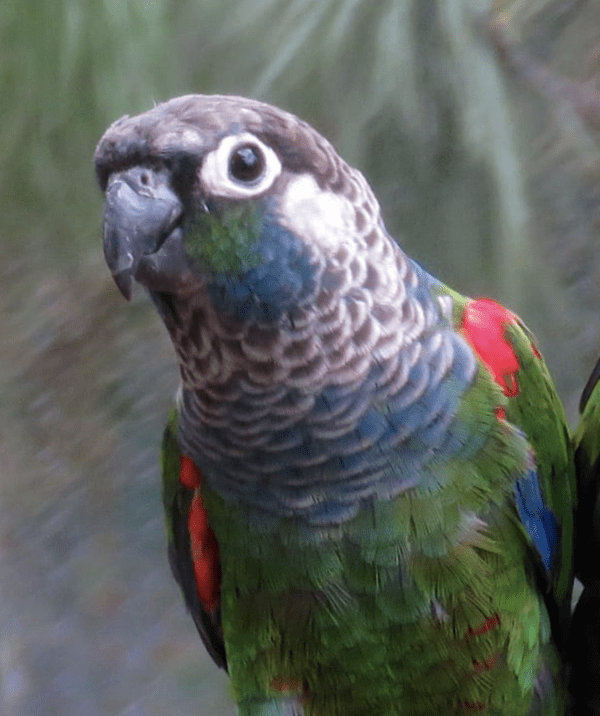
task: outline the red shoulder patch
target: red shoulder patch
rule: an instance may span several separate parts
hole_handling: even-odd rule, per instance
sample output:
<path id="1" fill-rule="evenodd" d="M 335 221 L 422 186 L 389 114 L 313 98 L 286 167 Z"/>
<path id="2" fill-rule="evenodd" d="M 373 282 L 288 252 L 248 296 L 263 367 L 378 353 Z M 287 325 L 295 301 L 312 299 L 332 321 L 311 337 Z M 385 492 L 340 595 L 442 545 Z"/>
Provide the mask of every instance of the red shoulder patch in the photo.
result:
<path id="1" fill-rule="evenodd" d="M 202 474 L 190 458 L 182 456 L 180 464 L 180 481 L 186 488 L 197 490 L 193 496 L 188 517 L 188 528 L 197 592 L 202 605 L 206 611 L 210 612 L 218 606 L 220 591 L 220 566 L 218 544 L 213 531 L 208 524 L 208 517 L 200 493 L 197 489 L 202 485 Z"/>
<path id="2" fill-rule="evenodd" d="M 466 338 L 479 357 L 486 365 L 507 397 L 513 397 L 519 394 L 519 388 L 516 376 L 520 367 L 520 363 L 512 347 L 506 339 L 505 334 L 505 325 L 513 323 L 517 323 L 518 319 L 513 313 L 491 299 L 478 299 L 468 303 L 463 316 L 461 328 Z"/>

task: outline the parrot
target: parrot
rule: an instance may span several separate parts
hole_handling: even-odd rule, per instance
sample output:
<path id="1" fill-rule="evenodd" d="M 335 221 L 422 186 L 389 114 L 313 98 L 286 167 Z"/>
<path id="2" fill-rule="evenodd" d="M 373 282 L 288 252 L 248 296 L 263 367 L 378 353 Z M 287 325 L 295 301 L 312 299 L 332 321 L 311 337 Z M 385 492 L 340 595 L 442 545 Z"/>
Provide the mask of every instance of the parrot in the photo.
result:
<path id="1" fill-rule="evenodd" d="M 600 358 L 591 373 L 580 399 L 580 418 L 573 435 L 575 455 L 577 497 L 575 517 L 574 564 L 575 575 L 584 587 L 574 609 L 570 633 L 570 656 L 572 692 L 578 696 L 577 716 L 597 716 L 600 712 L 600 562 L 598 556 L 600 552 Z"/>
<path id="2" fill-rule="evenodd" d="M 216 664 L 228 672 L 239 716 L 418 716 L 466 714 L 555 716 L 569 709 L 567 649 L 573 572 L 574 456 L 565 414 L 533 336 L 516 315 L 490 298 L 470 299 L 450 289 L 412 260 L 386 230 L 377 200 L 363 175 L 344 161 L 325 138 L 298 117 L 260 101 L 225 95 L 188 95 L 168 100 L 137 116 L 118 119 L 105 131 L 93 155 L 97 178 L 104 195 L 103 253 L 118 289 L 129 300 L 136 280 L 149 294 L 174 346 L 181 380 L 162 443 L 162 493 L 171 568 L 203 642 Z"/>

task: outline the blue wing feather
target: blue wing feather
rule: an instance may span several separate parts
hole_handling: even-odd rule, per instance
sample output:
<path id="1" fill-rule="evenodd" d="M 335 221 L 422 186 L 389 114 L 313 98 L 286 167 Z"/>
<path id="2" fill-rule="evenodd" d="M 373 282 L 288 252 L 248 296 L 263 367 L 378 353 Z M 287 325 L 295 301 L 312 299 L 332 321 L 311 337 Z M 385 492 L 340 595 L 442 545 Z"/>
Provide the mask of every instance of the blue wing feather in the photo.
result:
<path id="1" fill-rule="evenodd" d="M 549 574 L 555 556 L 558 539 L 558 524 L 555 516 L 544 501 L 537 472 L 532 469 L 523 477 L 517 480 L 514 491 L 515 503 L 519 517 L 531 538 L 542 560 L 545 569 Z"/>

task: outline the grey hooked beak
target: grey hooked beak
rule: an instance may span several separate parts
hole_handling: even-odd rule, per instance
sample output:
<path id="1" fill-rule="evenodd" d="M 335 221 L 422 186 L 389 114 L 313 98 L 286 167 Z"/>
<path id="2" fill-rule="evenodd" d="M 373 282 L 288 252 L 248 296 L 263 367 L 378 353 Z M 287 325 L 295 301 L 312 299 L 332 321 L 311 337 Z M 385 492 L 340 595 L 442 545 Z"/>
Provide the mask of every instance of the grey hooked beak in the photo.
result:
<path id="1" fill-rule="evenodd" d="M 107 186 L 103 225 L 103 238 L 105 258 L 118 287 L 127 301 L 131 298 L 133 278 L 148 285 L 156 275 L 156 257 L 164 243 L 177 234 L 176 248 L 171 247 L 169 254 L 169 263 L 186 264 L 180 229 L 177 225 L 184 209 L 181 202 L 170 186 L 169 175 L 166 170 L 157 171 L 142 167 L 134 167 L 112 176 Z"/>

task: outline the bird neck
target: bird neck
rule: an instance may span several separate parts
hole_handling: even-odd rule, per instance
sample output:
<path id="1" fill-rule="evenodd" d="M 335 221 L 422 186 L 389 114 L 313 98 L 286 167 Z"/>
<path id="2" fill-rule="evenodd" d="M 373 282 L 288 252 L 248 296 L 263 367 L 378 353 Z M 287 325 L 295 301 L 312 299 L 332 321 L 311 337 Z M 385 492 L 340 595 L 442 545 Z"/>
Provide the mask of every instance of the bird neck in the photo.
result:
<path id="1" fill-rule="evenodd" d="M 262 512 L 298 516 L 313 522 L 337 523 L 352 518 L 362 498 L 383 493 L 391 496 L 417 484 L 421 473 L 412 448 L 392 473 L 387 469 L 403 439 L 446 440 L 460 395 L 473 379 L 476 364 L 470 351 L 449 325 L 426 275 L 399 251 L 390 250 L 391 265 L 349 260 L 345 269 L 330 273 L 325 269 L 311 305 L 288 312 L 276 322 L 240 321 L 215 310 L 207 291 L 184 300 L 174 310 L 180 322 L 169 327 L 180 360 L 182 385 L 179 395 L 179 438 L 183 452 L 191 457 L 206 475 L 207 484 L 220 494 Z M 445 380 L 452 380 L 452 399 L 440 401 Z M 341 483 L 356 499 L 339 494 Z"/>

